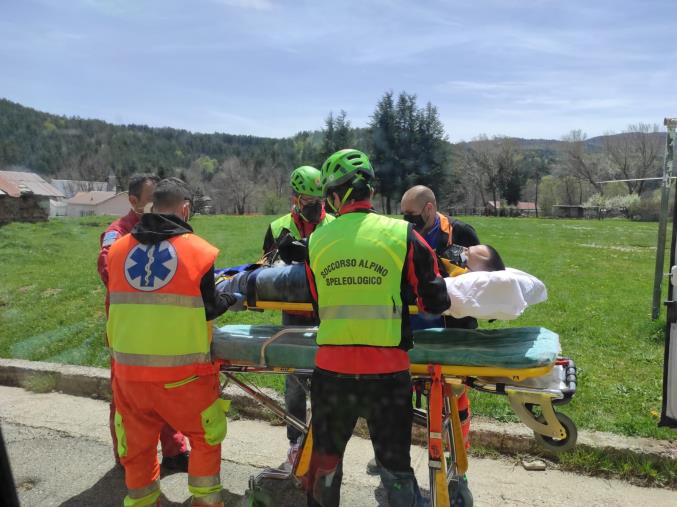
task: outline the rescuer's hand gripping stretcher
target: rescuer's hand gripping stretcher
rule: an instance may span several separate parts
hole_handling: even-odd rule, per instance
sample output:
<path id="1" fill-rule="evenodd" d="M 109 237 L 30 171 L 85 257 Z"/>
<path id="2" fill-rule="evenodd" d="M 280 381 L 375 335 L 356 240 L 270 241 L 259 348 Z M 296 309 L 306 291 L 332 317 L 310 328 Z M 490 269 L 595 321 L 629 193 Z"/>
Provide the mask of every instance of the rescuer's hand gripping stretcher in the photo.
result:
<path id="1" fill-rule="evenodd" d="M 414 332 L 414 347 L 409 353 L 415 390 L 415 422 L 427 427 L 431 500 L 433 506 L 448 506 L 454 491 L 467 469 L 468 464 L 456 400 L 466 386 L 481 392 L 507 396 L 509 403 L 522 422 L 534 431 L 536 440 L 547 450 L 555 453 L 571 449 L 575 444 L 577 433 L 575 425 L 566 415 L 555 412 L 554 406 L 569 402 L 576 390 L 576 371 L 573 361 L 561 356 L 559 335 L 542 327 L 514 327 L 493 330 L 429 329 Z M 273 400 L 235 374 L 244 372 L 311 373 L 314 367 L 316 328 L 287 327 L 263 325 L 226 325 L 214 331 L 212 357 L 223 362 L 222 373 L 232 382 L 305 435 L 302 449 L 290 474 L 300 479 L 307 471 L 312 447 L 311 423 L 294 418 Z M 448 313 L 454 317 L 472 316 L 477 318 L 511 320 L 520 315 L 527 306 L 543 301 L 547 298 L 545 286 L 533 276 L 509 268 L 503 271 L 470 273 L 445 279 L 452 304 Z M 217 287 L 224 292 L 239 292 L 246 295 L 248 309 L 311 310 L 310 298 L 303 264 L 293 264 L 279 267 L 248 265 L 217 271 Z M 267 477 L 288 477 L 288 473 L 269 469 L 263 474 Z M 410 313 L 417 313 L 416 307 L 410 307 Z"/>

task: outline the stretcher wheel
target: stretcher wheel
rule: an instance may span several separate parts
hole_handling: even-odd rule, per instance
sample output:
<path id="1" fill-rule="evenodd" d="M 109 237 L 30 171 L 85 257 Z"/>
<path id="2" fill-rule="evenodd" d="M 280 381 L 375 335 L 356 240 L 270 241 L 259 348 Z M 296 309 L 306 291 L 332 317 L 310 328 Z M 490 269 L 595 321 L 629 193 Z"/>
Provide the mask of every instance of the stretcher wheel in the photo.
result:
<path id="1" fill-rule="evenodd" d="M 473 507 L 474 501 L 473 496 L 468 486 L 466 478 L 461 478 L 457 481 L 451 481 L 448 488 L 450 503 L 450 507 Z"/>
<path id="2" fill-rule="evenodd" d="M 568 451 L 574 448 L 577 440 L 577 429 L 575 423 L 567 416 L 561 413 L 556 413 L 557 419 L 564 428 L 566 432 L 566 436 L 562 439 L 557 439 L 534 432 L 536 441 L 547 451 L 556 454 Z M 545 423 L 545 419 L 542 415 L 537 417 L 537 420 L 542 423 Z"/>

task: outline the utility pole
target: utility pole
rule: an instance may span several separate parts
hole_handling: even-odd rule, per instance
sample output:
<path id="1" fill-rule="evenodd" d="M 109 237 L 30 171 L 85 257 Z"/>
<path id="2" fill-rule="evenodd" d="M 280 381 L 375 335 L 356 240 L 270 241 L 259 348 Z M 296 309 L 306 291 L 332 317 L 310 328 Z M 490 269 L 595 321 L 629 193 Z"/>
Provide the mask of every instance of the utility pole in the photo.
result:
<path id="1" fill-rule="evenodd" d="M 657 245 L 653 296 L 652 313 L 652 319 L 655 320 L 660 316 L 662 282 L 663 278 L 665 246 L 666 239 L 667 219 L 669 204 L 669 193 L 671 185 L 674 151 L 675 135 L 675 131 L 677 127 L 677 118 L 664 118 L 664 124 L 667 128 L 666 144 L 661 189 L 661 207 Z"/>

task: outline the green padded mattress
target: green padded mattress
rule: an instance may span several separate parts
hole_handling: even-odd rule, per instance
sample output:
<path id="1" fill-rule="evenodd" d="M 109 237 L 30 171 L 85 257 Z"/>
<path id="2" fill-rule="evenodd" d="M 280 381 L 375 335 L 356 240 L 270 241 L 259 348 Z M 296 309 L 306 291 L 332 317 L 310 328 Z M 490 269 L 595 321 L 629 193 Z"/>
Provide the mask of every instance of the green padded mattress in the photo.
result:
<path id="1" fill-rule="evenodd" d="M 550 330 L 539 327 L 520 327 L 514 328 L 487 330 L 429 329 L 414 332 L 415 347 L 408 352 L 413 364 L 435 364 L 492 367 L 519 369 L 542 367 L 552 364 L 560 352 L 559 336 Z M 316 349 L 314 328 L 285 328 L 281 326 L 254 325 L 227 325 L 214 330 L 212 349 L 213 357 L 230 361 L 234 364 L 259 364 L 263 366 L 313 369 Z M 264 344 L 274 335 L 280 335 L 266 346 Z"/>

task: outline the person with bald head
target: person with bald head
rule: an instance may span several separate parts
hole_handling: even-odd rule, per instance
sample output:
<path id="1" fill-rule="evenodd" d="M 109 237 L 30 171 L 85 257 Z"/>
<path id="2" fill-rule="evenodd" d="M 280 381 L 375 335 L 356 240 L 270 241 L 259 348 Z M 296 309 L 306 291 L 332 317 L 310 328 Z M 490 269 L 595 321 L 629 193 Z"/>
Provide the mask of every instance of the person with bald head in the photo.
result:
<path id="1" fill-rule="evenodd" d="M 489 269 L 493 262 L 495 250 L 485 245 L 481 245 L 475 229 L 468 224 L 448 217 L 438 211 L 435 193 L 429 188 L 422 185 L 416 185 L 405 192 L 402 197 L 400 206 L 404 220 L 413 224 L 414 230 L 418 232 L 439 257 L 443 257 L 453 244 L 464 249 L 463 254 L 467 263 L 465 268 L 472 270 L 495 270 Z M 477 328 L 477 320 L 471 317 L 457 319 L 450 316 L 436 316 L 420 314 L 410 316 L 411 330 L 435 328 L 456 328 L 473 329 Z M 470 425 L 470 412 L 469 399 L 465 391 L 457 400 L 463 435 L 467 447 Z M 368 472 L 373 474 L 379 467 L 373 459 L 368 465 Z M 461 482 L 460 487 L 468 487 L 465 480 Z M 444 264 L 439 262 L 440 271 L 444 271 Z M 444 277 L 452 273 L 443 273 Z"/>
<path id="2" fill-rule="evenodd" d="M 472 226 L 459 220 L 449 218 L 438 211 L 435 195 L 431 189 L 422 185 L 416 185 L 405 192 L 402 197 L 400 207 L 404 219 L 413 224 L 416 231 L 423 236 L 431 247 L 440 255 L 452 244 L 468 247 L 480 244 L 476 231 Z"/>
<path id="3" fill-rule="evenodd" d="M 438 211 L 435 195 L 431 189 L 422 185 L 416 185 L 405 192 L 402 197 L 400 206 L 404 220 L 413 224 L 414 228 L 427 242 L 439 257 L 445 257 L 445 253 L 451 245 L 466 247 L 475 246 L 481 244 L 474 227 L 459 220 L 451 219 Z M 434 327 L 477 329 L 477 320 L 471 317 L 456 319 L 447 316 L 431 318 L 424 316 L 412 316 L 411 322 L 412 330 L 426 329 Z"/>

